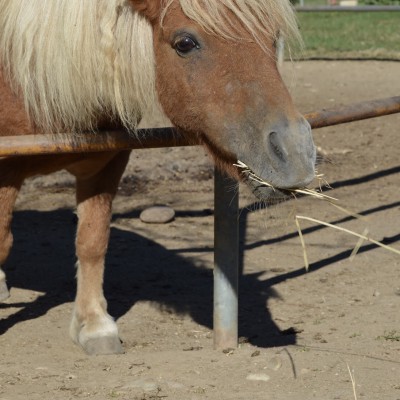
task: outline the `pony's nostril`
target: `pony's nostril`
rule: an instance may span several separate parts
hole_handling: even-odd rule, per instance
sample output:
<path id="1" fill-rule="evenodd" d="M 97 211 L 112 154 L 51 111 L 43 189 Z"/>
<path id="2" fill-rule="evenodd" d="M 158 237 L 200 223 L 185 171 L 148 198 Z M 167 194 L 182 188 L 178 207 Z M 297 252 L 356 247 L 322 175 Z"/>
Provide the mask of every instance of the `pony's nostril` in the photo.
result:
<path id="1" fill-rule="evenodd" d="M 283 161 L 284 163 L 287 159 L 287 152 L 284 148 L 279 138 L 279 136 L 277 132 L 271 132 L 269 135 L 269 141 L 270 147 L 275 156 L 277 156 L 279 160 Z"/>

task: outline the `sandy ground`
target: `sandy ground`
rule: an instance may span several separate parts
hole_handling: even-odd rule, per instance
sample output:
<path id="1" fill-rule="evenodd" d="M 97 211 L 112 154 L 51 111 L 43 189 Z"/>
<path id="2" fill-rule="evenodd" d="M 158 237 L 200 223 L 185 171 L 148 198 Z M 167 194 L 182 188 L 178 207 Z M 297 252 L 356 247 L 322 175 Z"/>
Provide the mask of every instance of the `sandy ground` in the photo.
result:
<path id="1" fill-rule="evenodd" d="M 298 199 L 265 209 L 254 204 L 250 193 L 241 188 L 242 275 L 240 279 L 240 345 L 238 349 L 223 352 L 212 349 L 213 170 L 204 152 L 200 148 L 182 149 L 140 150 L 133 153 L 116 200 L 105 287 L 110 313 L 117 319 L 126 355 L 88 357 L 69 340 L 68 329 L 75 289 L 73 244 L 75 227 L 73 180 L 64 172 L 27 181 L 17 203 L 14 222 L 15 246 L 5 268 L 12 295 L 0 308 L 0 400 L 70 399 L 74 398 L 143 400 L 154 399 L 196 400 L 201 399 L 305 400 L 312 399 L 400 399 L 400 256 L 366 242 L 352 261 L 348 258 L 358 239 L 346 234 L 311 223 L 302 222 L 310 265 L 309 273 L 305 272 L 302 250 L 294 222 L 294 215 L 306 215 L 362 233 L 367 226 L 372 237 L 399 249 L 400 195 L 399 133 L 400 119 L 398 115 L 314 131 L 315 143 L 323 149 L 323 161 L 318 167 L 334 189 L 330 192 L 348 209 L 364 215 L 364 219 L 355 220 L 328 204 L 311 199 Z M 298 106 L 304 112 L 376 98 L 400 95 L 400 62 L 306 62 L 285 66 L 284 74 Z M 138 217 L 142 209 L 155 204 L 169 205 L 177 211 L 176 221 L 166 225 L 144 225 Z"/>

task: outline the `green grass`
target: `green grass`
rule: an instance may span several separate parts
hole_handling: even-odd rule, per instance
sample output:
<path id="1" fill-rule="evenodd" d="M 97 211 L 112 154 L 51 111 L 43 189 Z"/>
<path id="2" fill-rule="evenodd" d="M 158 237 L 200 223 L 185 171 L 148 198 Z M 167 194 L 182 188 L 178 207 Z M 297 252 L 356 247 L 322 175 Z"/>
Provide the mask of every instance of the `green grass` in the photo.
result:
<path id="1" fill-rule="evenodd" d="M 400 60 L 400 12 L 366 12 L 362 13 L 346 12 L 317 12 L 313 13 L 298 13 L 300 29 L 305 43 L 305 47 L 302 58 L 368 58 Z"/>

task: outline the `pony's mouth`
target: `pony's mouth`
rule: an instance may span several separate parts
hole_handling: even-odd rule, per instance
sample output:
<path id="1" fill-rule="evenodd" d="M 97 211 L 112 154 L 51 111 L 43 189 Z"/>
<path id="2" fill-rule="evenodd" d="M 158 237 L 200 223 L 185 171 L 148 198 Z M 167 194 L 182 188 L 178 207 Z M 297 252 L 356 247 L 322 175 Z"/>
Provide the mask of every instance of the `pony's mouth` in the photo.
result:
<path id="1" fill-rule="evenodd" d="M 238 169 L 240 173 L 241 180 L 250 188 L 252 192 L 259 200 L 266 201 L 270 203 L 278 203 L 284 201 L 288 199 L 288 197 L 293 196 L 294 191 L 287 189 L 282 189 L 275 187 L 262 179 L 253 172 L 247 165 L 240 161 L 234 164 Z"/>
<path id="2" fill-rule="evenodd" d="M 238 169 L 242 181 L 246 183 L 250 188 L 255 196 L 259 199 L 274 204 L 284 201 L 291 197 L 303 196 L 304 195 L 331 202 L 338 200 L 333 197 L 322 193 L 321 183 L 319 189 L 315 189 L 304 187 L 283 189 L 275 187 L 258 176 L 245 164 L 239 160 L 234 166 Z M 316 174 L 316 178 L 321 182 L 323 179 L 321 174 Z M 329 184 L 325 181 L 326 186 L 330 188 Z"/>
<path id="3" fill-rule="evenodd" d="M 276 188 L 260 183 L 253 179 L 249 177 L 244 176 L 243 180 L 251 190 L 256 197 L 258 199 L 262 201 L 268 201 L 268 203 L 275 204 L 285 201 L 290 197 L 293 197 L 293 192 L 289 190 Z"/>

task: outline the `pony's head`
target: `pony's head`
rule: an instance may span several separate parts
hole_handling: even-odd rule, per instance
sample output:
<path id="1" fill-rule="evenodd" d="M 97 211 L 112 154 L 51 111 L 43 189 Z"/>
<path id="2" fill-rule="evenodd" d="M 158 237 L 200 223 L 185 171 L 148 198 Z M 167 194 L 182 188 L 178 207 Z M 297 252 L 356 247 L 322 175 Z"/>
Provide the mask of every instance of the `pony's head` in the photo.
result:
<path id="1" fill-rule="evenodd" d="M 240 161 L 245 163 L 256 175 L 276 188 L 290 188 L 304 186 L 312 179 L 314 173 L 315 151 L 308 124 L 295 108 L 276 67 L 275 43 L 279 35 L 286 37 L 298 36 L 297 24 L 289 0 L 56 0 L 27 1 L 23 0 L 0 0 L 0 71 L 22 100 L 35 128 L 45 132 L 86 130 L 96 128 L 100 117 L 120 121 L 130 129 L 135 130 L 142 113 L 153 103 L 156 92 L 165 112 L 175 126 L 204 143 L 221 167 L 235 177 L 244 176 L 232 165 Z"/>
<path id="2" fill-rule="evenodd" d="M 156 66 L 156 82 L 159 99 L 164 110 L 174 125 L 189 134 L 200 138 L 222 168 L 238 178 L 241 173 L 232 165 L 239 160 L 246 164 L 258 176 L 276 188 L 286 189 L 306 186 L 314 178 L 315 150 L 309 125 L 296 109 L 278 71 L 275 53 L 275 45 L 278 35 L 298 35 L 296 21 L 289 2 L 285 0 L 236 1 L 229 0 L 130 0 L 134 9 L 146 17 L 152 25 Z M 260 197 L 266 196 L 267 188 L 261 190 L 253 183 L 253 187 Z"/>

